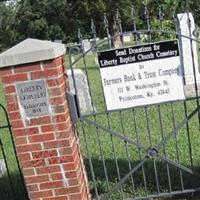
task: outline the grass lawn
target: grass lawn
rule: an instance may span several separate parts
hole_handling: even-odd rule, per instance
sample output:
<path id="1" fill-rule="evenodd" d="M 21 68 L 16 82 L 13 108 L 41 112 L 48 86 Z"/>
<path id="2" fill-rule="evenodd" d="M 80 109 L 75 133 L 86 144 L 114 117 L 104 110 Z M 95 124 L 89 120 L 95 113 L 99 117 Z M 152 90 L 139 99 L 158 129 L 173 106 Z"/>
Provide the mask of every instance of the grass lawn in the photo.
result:
<path id="1" fill-rule="evenodd" d="M 81 142 L 91 190 L 94 199 L 102 195 L 107 192 L 134 167 L 141 162 L 142 158 L 147 155 L 146 151 L 117 137 L 110 134 L 109 130 L 116 132 L 135 142 L 140 144 L 146 148 L 153 147 L 158 144 L 188 116 L 197 108 L 197 101 L 196 99 L 138 108 L 108 113 L 105 112 L 105 104 L 102 89 L 99 68 L 95 63 L 94 55 L 90 54 L 79 60 L 76 64 L 76 68 L 82 69 L 88 77 L 88 81 L 90 85 L 90 91 L 95 111 L 101 114 L 92 116 L 88 116 L 87 119 L 100 125 L 102 127 L 98 127 L 84 120 L 78 123 L 78 132 Z M 179 169 L 179 168 L 160 159 L 149 159 L 131 176 L 126 180 L 124 184 L 120 185 L 117 191 L 113 192 L 110 199 L 126 199 L 160 193 L 171 192 L 179 190 L 196 188 L 200 186 L 200 177 L 199 179 L 200 169 L 199 126 L 198 111 L 193 117 L 178 130 L 176 134 L 171 133 L 169 138 L 158 147 L 159 154 L 194 171 L 194 175 Z M 74 55 L 75 59 L 81 55 Z"/>
<path id="2" fill-rule="evenodd" d="M 24 190 L 21 179 L 17 164 L 17 160 L 16 159 L 15 154 L 12 143 L 11 135 L 8 128 L 1 128 L 3 126 L 7 126 L 7 122 L 5 113 L 1 107 L 0 106 L 0 140 L 2 143 L 2 145 L 0 145 L 0 159 L 3 159 L 3 151 L 4 151 L 9 170 L 7 172 L 3 177 L 0 177 L 0 199 L 3 200 L 18 200 L 20 196 L 20 200 L 27 200 L 26 196 L 25 195 Z M 4 98 L 2 85 L 0 83 L 0 104 L 4 105 L 5 107 L 5 98 Z"/>

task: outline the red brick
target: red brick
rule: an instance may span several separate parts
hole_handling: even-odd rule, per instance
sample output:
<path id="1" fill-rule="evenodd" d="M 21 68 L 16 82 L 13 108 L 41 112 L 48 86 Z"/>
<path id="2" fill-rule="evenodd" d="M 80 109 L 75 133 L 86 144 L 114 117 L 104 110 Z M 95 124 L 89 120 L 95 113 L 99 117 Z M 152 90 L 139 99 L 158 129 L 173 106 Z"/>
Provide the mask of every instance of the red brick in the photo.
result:
<path id="1" fill-rule="evenodd" d="M 70 130 L 68 131 L 60 132 L 56 132 L 55 135 L 56 139 L 60 139 L 69 138 L 69 137 L 72 133 Z"/>
<path id="2" fill-rule="evenodd" d="M 63 65 L 63 61 L 62 57 L 58 57 L 58 58 L 51 60 L 50 60 L 43 62 L 43 66 L 45 69 L 54 68 L 58 66 L 62 66 Z"/>
<path id="3" fill-rule="evenodd" d="M 54 131 L 54 125 L 43 125 L 42 127 L 41 125 L 41 130 L 44 134 L 46 132 L 50 132 Z"/>
<path id="4" fill-rule="evenodd" d="M 21 162 L 31 160 L 31 158 L 30 153 L 25 153 L 23 154 L 18 154 L 18 157 Z"/>
<path id="5" fill-rule="evenodd" d="M 62 96 L 58 97 L 50 98 L 50 104 L 53 105 L 63 104 L 66 100 L 66 97 L 65 96 Z"/>
<path id="6" fill-rule="evenodd" d="M 50 181 L 52 182 L 42 183 L 40 185 L 40 190 L 51 189 L 64 187 L 64 185 L 63 181 Z"/>
<path id="7" fill-rule="evenodd" d="M 65 93 L 65 89 L 64 91 L 61 87 L 54 87 L 56 88 L 51 88 L 48 90 L 49 96 L 50 97 L 54 97 L 63 95 Z"/>
<path id="8" fill-rule="evenodd" d="M 8 104 L 12 103 L 16 103 L 18 100 L 17 95 L 16 94 L 12 94 L 10 95 L 5 95 L 6 99 Z"/>
<path id="9" fill-rule="evenodd" d="M 14 120 L 21 119 L 21 115 L 19 111 L 15 111 L 17 112 L 13 112 L 9 113 L 9 118 L 11 121 Z"/>
<path id="10" fill-rule="evenodd" d="M 25 168 L 27 169 L 23 169 L 23 175 L 26 176 L 31 176 L 35 175 L 35 172 L 33 168 Z"/>
<path id="11" fill-rule="evenodd" d="M 66 112 L 66 106 L 64 105 L 60 105 L 56 106 L 52 106 L 52 109 L 55 114 L 63 113 Z"/>
<path id="12" fill-rule="evenodd" d="M 13 120 L 15 121 L 11 121 L 12 127 L 15 129 L 19 128 L 23 128 L 24 126 L 23 120 Z"/>
<path id="13" fill-rule="evenodd" d="M 81 164 L 80 166 L 81 162 L 80 161 L 80 157 L 78 153 L 76 151 L 76 154 L 75 154 L 73 163 L 67 163 L 63 165 L 65 171 L 69 171 L 78 170 L 76 169 L 80 168 Z"/>
<path id="14" fill-rule="evenodd" d="M 57 151 L 55 150 L 46 150 L 48 151 L 44 151 L 32 152 L 32 155 L 33 159 L 43 158 L 47 158 L 55 156 L 57 156 Z"/>
<path id="15" fill-rule="evenodd" d="M 26 184 L 30 185 L 28 184 L 40 183 L 49 181 L 49 179 L 48 175 L 39 175 L 35 176 L 25 177 L 25 180 Z"/>
<path id="16" fill-rule="evenodd" d="M 16 111 L 20 110 L 19 109 L 18 103 L 8 103 L 7 106 L 8 112 Z"/>
<path id="17" fill-rule="evenodd" d="M 28 185 L 27 188 L 29 192 L 34 192 L 39 190 L 39 186 L 36 184 L 32 184 L 34 185 Z"/>
<path id="18" fill-rule="evenodd" d="M 77 172 L 78 176 L 77 174 L 79 184 L 83 184 L 85 181 L 85 180 L 81 166 L 78 171 L 77 169 Z"/>
<path id="19" fill-rule="evenodd" d="M 81 194 L 71 194 L 73 195 L 69 195 L 69 200 L 81 200 L 82 199 Z"/>
<path id="20" fill-rule="evenodd" d="M 61 82 L 63 83 L 58 86 L 54 87 L 50 87 L 48 91 L 49 91 L 49 95 L 50 97 L 55 96 L 59 96 L 65 93 L 66 91 L 66 85 L 65 81 L 63 82 Z"/>
<path id="21" fill-rule="evenodd" d="M 48 159 L 50 165 L 51 164 L 56 164 L 65 163 L 74 162 L 75 158 L 74 156 L 62 156 L 58 157 L 52 157 Z"/>
<path id="22" fill-rule="evenodd" d="M 56 124 L 56 130 L 59 131 L 68 130 L 71 124 L 70 120 L 69 122 L 68 120 L 67 122 Z"/>
<path id="23" fill-rule="evenodd" d="M 23 164 L 21 164 L 23 168 L 37 167 L 41 167 L 46 165 L 45 160 L 43 159 L 36 159 L 38 160 L 33 160 L 22 162 L 21 163 Z"/>
<path id="24" fill-rule="evenodd" d="M 16 91 L 15 86 L 11 85 L 12 86 L 6 86 L 4 89 L 5 93 L 7 94 L 16 93 Z"/>
<path id="25" fill-rule="evenodd" d="M 58 67 L 54 69 L 53 68 L 48 70 L 46 70 L 47 75 L 50 76 L 59 75 L 63 75 L 64 73 L 64 71 L 62 67 Z"/>
<path id="26" fill-rule="evenodd" d="M 53 133 L 50 133 L 46 134 L 39 134 L 31 136 L 28 137 L 30 143 L 34 143 L 46 141 L 54 140 L 54 134 Z"/>
<path id="27" fill-rule="evenodd" d="M 71 155 L 76 151 L 74 150 L 79 150 L 77 149 L 77 145 L 74 141 L 73 144 L 71 147 L 67 147 L 61 148 L 59 149 L 59 153 L 62 155 Z"/>
<path id="28" fill-rule="evenodd" d="M 6 84 L 9 84 L 20 81 L 24 81 L 28 80 L 28 76 L 25 72 L 24 74 L 19 74 L 15 75 L 7 76 L 2 77 L 2 82 Z"/>
<path id="29" fill-rule="evenodd" d="M 75 163 L 66 163 L 68 164 L 64 164 L 64 170 L 67 171 L 72 171 L 76 169 L 77 167 Z"/>
<path id="30" fill-rule="evenodd" d="M 61 76 L 61 77 L 57 79 L 53 79 L 47 80 L 48 87 L 57 87 L 65 83 L 65 80 L 63 76 Z"/>
<path id="31" fill-rule="evenodd" d="M 69 125 L 68 129 L 63 131 L 57 132 L 55 134 L 56 139 L 60 139 L 69 138 L 71 135 L 73 138 L 74 134 L 74 131 L 72 129 L 72 125 L 69 124 Z"/>
<path id="32" fill-rule="evenodd" d="M 70 172 L 66 172 L 66 177 L 70 179 L 71 178 L 76 178 L 77 176 L 77 171 L 68 171 Z"/>
<path id="33" fill-rule="evenodd" d="M 51 117 L 47 116 L 44 116 L 44 117 L 29 119 L 31 120 L 26 120 L 26 125 L 28 126 L 41 125 L 46 124 L 50 124 L 51 122 Z"/>
<path id="34" fill-rule="evenodd" d="M 81 192 L 82 198 L 83 199 L 90 200 L 91 198 L 91 197 L 90 193 L 88 189 L 86 189 Z"/>
<path id="35" fill-rule="evenodd" d="M 58 140 L 54 141 L 44 142 L 44 145 L 45 149 L 57 148 L 66 147 L 64 146 L 69 146 L 70 144 L 70 140 Z"/>
<path id="36" fill-rule="evenodd" d="M 26 144 L 28 145 L 24 145 L 16 147 L 18 153 L 22 153 L 36 151 L 41 150 L 41 145 L 39 144 Z"/>
<path id="37" fill-rule="evenodd" d="M 33 63 L 29 64 L 19 65 L 14 68 L 14 72 L 17 73 L 21 73 L 33 71 L 41 70 L 40 64 L 38 61 L 37 63 Z"/>
<path id="38" fill-rule="evenodd" d="M 76 179 L 78 178 L 71 178 L 73 179 L 68 179 L 68 182 L 70 186 L 74 186 L 79 184 L 78 180 Z"/>
<path id="39" fill-rule="evenodd" d="M 37 175 L 38 174 L 49 174 L 50 173 L 51 174 L 56 172 L 60 172 L 61 170 L 60 166 L 59 165 L 55 165 L 53 166 L 47 166 L 36 168 Z"/>
<path id="40" fill-rule="evenodd" d="M 70 186 L 74 186 L 82 184 L 85 182 L 83 175 L 82 169 L 83 168 L 79 167 L 80 168 L 74 171 L 67 172 L 65 173 L 65 177 L 67 178 L 69 185 Z"/>
<path id="41" fill-rule="evenodd" d="M 53 196 L 52 190 L 46 190 L 46 191 L 32 192 L 29 194 L 30 198 L 30 199 L 41 198 L 45 197 L 49 197 Z"/>
<path id="42" fill-rule="evenodd" d="M 65 188 L 55 189 L 55 194 L 58 195 L 65 195 L 69 194 L 78 193 L 80 192 L 80 188 L 77 186 L 73 187 L 71 187 Z"/>
<path id="43" fill-rule="evenodd" d="M 25 137 L 17 137 L 16 139 L 15 137 L 15 142 L 16 146 L 23 145 L 27 144 L 27 138 Z"/>
<path id="44" fill-rule="evenodd" d="M 5 76 L 7 76 L 13 74 L 12 67 L 4 67 L 6 68 L 1 68 L 0 71 L 0 77 Z"/>
<path id="45" fill-rule="evenodd" d="M 58 123 L 61 122 L 66 122 L 69 118 L 69 117 L 68 113 L 62 113 L 64 114 L 59 114 L 54 116 L 54 121 Z"/>
<path id="46" fill-rule="evenodd" d="M 55 174 L 50 174 L 52 180 L 62 180 L 63 178 L 63 174 L 59 173 L 53 173 Z"/>
<path id="47" fill-rule="evenodd" d="M 61 75 L 63 72 L 63 70 L 57 69 L 47 69 L 49 70 L 39 71 L 31 72 L 31 79 L 36 79 L 47 78 L 49 77 Z"/>
<path id="48" fill-rule="evenodd" d="M 33 128 L 29 128 L 23 129 L 25 128 L 21 129 L 14 129 L 14 131 L 13 132 L 15 137 L 19 137 L 24 136 L 38 134 L 39 132 L 39 131 L 38 127 L 31 127 Z"/>
<path id="49" fill-rule="evenodd" d="M 65 194 L 65 196 L 55 197 L 49 198 L 45 198 L 42 200 L 68 200 L 68 198 Z"/>

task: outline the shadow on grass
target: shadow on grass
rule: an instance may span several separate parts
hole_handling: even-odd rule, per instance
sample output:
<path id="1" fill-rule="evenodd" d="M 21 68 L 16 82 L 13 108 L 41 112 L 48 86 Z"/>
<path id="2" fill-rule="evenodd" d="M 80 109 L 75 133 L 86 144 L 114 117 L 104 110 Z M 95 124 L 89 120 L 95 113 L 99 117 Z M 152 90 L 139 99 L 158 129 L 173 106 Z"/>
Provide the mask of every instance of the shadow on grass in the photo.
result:
<path id="1" fill-rule="evenodd" d="M 149 160 L 144 163 L 143 167 L 140 167 L 118 190 L 113 192 L 111 199 L 122 199 L 119 194 L 119 193 L 123 192 L 125 195 L 124 199 L 134 197 L 145 197 L 151 195 L 155 195 L 159 193 L 167 193 L 184 190 L 183 189 L 187 190 L 200 188 L 200 167 L 193 168 L 194 175 L 179 169 L 175 166 L 169 165 L 165 162 L 157 161 Z M 105 159 L 105 166 L 103 165 L 103 161 L 92 158 L 92 162 L 95 179 L 95 183 L 93 180 L 89 162 L 89 160 L 85 158 L 85 163 L 86 167 L 92 195 L 95 199 L 95 184 L 97 188 L 99 195 L 101 195 L 109 191 L 108 187 L 112 188 L 115 184 L 119 182 L 119 175 L 121 179 L 130 171 L 130 165 L 131 169 L 138 165 L 142 161 L 131 161 L 130 164 L 127 160 L 119 159 L 117 161 L 109 159 Z M 200 196 L 197 191 L 196 193 L 185 194 L 181 194 L 174 196 L 169 199 L 196 199 L 195 197 L 196 195 L 198 200 Z M 116 166 L 116 162 L 118 166 L 118 170 Z M 106 168 L 107 173 L 104 172 Z M 108 180 L 106 182 L 106 175 Z"/>
<path id="2" fill-rule="evenodd" d="M 0 200 L 28 200 L 28 197 L 25 189 L 21 179 L 20 174 L 16 173 L 13 173 L 10 175 L 11 181 L 9 180 L 8 175 L 5 174 L 3 177 L 0 177 Z"/>

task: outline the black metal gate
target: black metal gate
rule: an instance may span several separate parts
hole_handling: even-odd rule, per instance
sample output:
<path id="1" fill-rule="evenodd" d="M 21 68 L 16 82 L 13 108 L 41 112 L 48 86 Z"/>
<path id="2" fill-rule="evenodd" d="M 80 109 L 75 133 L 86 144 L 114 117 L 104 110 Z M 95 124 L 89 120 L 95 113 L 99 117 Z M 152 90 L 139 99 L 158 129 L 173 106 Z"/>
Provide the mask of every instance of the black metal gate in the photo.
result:
<path id="1" fill-rule="evenodd" d="M 133 36 L 132 40 L 128 44 L 122 39 L 122 46 L 149 43 L 168 40 L 185 38 L 190 41 L 190 51 L 193 62 L 190 67 L 193 71 L 194 82 L 189 90 L 194 92 L 183 101 L 177 101 L 112 111 L 107 111 L 106 108 L 99 68 L 96 56 L 98 51 L 113 48 L 113 38 L 118 37 L 122 38 L 125 33 L 122 30 L 121 19 L 117 10 L 116 21 L 119 27 L 119 34 L 111 37 L 109 31 L 109 25 L 105 14 L 104 19 L 105 31 L 107 34 L 107 38 L 99 42 L 96 38 L 96 29 L 92 20 L 91 28 L 94 46 L 89 50 L 85 52 L 80 46 L 71 47 L 69 51 L 69 58 L 74 90 L 76 97 L 80 120 L 76 123 L 80 140 L 83 148 L 84 158 L 89 180 L 90 187 L 93 199 L 103 200 L 114 199 L 134 200 L 138 199 L 152 199 L 185 198 L 194 197 L 200 190 L 200 149 L 199 147 L 200 121 L 199 87 L 197 77 L 198 72 L 195 68 L 194 59 L 194 53 L 192 47 L 193 43 L 199 44 L 199 41 L 194 37 L 195 33 L 191 31 L 190 21 L 188 17 L 188 24 L 190 32 L 190 36 L 182 35 L 177 28 L 177 18 L 169 21 L 171 29 L 165 30 L 163 14 L 160 10 L 157 22 L 160 27 L 152 28 L 147 7 L 145 7 L 145 14 L 144 19 L 146 23 L 146 29 L 137 30 L 133 9 L 131 13 L 133 30 L 128 32 Z M 88 88 L 91 110 L 83 111 L 80 96 L 80 90 L 76 76 L 76 71 L 75 67 L 84 71 Z M 82 37 L 79 29 L 79 36 L 80 42 L 82 45 Z M 181 63 L 183 64 L 183 56 L 180 50 Z M 75 51 L 80 48 L 80 52 Z"/>
<path id="2" fill-rule="evenodd" d="M 0 199 L 3 200 L 27 200 L 29 199 L 27 193 L 22 174 L 20 169 L 16 152 L 12 135 L 11 125 L 10 125 L 7 112 L 5 108 L 1 103 L 0 106 Z"/>

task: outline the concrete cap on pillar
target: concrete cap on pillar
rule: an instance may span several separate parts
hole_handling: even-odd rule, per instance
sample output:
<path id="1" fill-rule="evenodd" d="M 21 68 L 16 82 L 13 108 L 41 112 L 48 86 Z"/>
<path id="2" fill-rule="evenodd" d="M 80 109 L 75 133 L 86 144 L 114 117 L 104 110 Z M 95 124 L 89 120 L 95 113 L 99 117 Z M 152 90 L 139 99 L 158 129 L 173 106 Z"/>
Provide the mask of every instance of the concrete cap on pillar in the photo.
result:
<path id="1" fill-rule="evenodd" d="M 53 42 L 35 39 L 28 38 L 15 46 L 11 48 L 0 54 L 0 68 L 17 65 L 47 60 L 53 59 L 60 56 L 65 54 L 66 53 L 66 49 L 64 44 L 55 43 Z"/>

